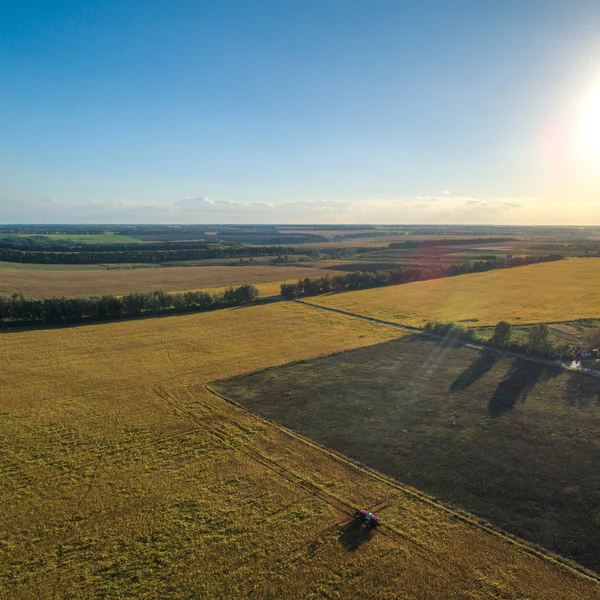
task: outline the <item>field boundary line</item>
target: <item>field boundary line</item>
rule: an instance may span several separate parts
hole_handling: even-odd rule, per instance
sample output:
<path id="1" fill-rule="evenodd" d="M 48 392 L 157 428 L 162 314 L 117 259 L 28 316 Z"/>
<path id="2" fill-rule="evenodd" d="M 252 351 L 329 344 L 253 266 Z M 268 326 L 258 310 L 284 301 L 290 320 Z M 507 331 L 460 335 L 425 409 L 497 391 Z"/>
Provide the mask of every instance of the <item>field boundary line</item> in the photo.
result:
<path id="1" fill-rule="evenodd" d="M 542 547 L 495 528 L 490 522 L 479 521 L 466 513 L 448 506 L 420 491 L 381 473 L 371 467 L 316 442 L 286 427 L 257 414 L 212 388 L 210 383 L 203 386 L 206 390 L 258 420 L 279 430 L 291 437 L 327 454 L 339 462 L 367 474 L 388 485 L 424 503 L 441 510 L 452 517 L 487 533 L 505 540 L 525 553 L 552 563 L 578 576 L 589 580 L 600 585 L 600 574 L 595 573 L 576 563 L 571 563 L 567 558 L 554 554 Z M 396 532 L 395 528 L 388 527 L 390 530 Z M 273 369 L 282 367 L 270 367 Z"/>
<path id="2" fill-rule="evenodd" d="M 480 350 L 493 351 L 508 357 L 521 359 L 574 372 L 586 374 L 595 377 L 600 378 L 600 370 L 596 370 L 583 367 L 574 367 L 564 362 L 516 352 L 509 350 L 505 350 L 481 343 L 473 342 L 467 342 L 459 340 L 450 340 L 442 336 L 414 327 L 346 311 L 309 303 L 302 300 L 294 299 L 293 302 L 316 309 L 330 312 L 398 329 L 442 341 L 450 341 L 458 346 L 476 349 Z"/>

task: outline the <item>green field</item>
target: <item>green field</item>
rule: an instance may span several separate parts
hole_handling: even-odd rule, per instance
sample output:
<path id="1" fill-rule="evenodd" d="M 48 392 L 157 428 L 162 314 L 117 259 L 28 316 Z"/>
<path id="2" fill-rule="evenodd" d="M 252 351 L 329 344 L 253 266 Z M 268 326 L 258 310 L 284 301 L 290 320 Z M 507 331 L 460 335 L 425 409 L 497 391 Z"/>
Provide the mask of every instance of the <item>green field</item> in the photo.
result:
<path id="1" fill-rule="evenodd" d="M 397 479 L 480 516 L 502 528 L 569 557 L 590 568 L 600 571 L 600 473 L 596 467 L 600 462 L 600 381 L 589 376 L 466 348 L 443 345 L 415 336 L 316 360 L 300 363 L 218 383 L 215 389 L 253 411 Z"/>
<path id="2" fill-rule="evenodd" d="M 0 239 L 8 239 L 18 237 L 35 237 L 37 238 L 42 237 L 50 239 L 54 241 L 68 241 L 89 244 L 136 244 L 141 243 L 141 240 L 129 236 L 114 234 L 26 234 L 0 233 Z"/>

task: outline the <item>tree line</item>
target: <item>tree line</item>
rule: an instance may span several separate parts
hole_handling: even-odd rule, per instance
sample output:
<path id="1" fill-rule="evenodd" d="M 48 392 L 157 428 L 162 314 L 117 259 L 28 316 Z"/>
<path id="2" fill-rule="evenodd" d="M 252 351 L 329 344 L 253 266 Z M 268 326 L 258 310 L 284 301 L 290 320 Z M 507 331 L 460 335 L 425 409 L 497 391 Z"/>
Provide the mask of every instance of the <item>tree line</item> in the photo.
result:
<path id="1" fill-rule="evenodd" d="M 151 292 L 138 292 L 120 296 L 108 295 L 77 298 L 58 297 L 39 299 L 26 298 L 23 294 L 16 293 L 11 296 L 0 296 L 0 326 L 29 325 L 71 324 L 75 323 L 112 320 L 162 314 L 206 311 L 252 303 L 258 298 L 258 291 L 255 286 L 246 284 L 235 288 L 229 288 L 222 293 L 212 293 L 201 291 L 191 291 L 183 293 L 169 293 L 159 290 Z"/>
<path id="2" fill-rule="evenodd" d="M 530 264 L 555 261 L 564 259 L 562 255 L 547 255 L 538 257 L 527 256 L 508 259 L 499 259 L 460 264 L 398 267 L 392 270 L 381 270 L 373 272 L 365 272 L 357 271 L 340 275 L 301 279 L 296 283 L 285 283 L 281 285 L 281 294 L 286 300 L 306 296 L 311 296 L 338 291 L 364 289 L 455 276 L 470 273 L 483 272 L 500 268 L 508 268 Z"/>
<path id="3" fill-rule="evenodd" d="M 204 240 L 163 242 L 140 242 L 134 243 L 130 242 L 120 243 L 95 243 L 64 239 L 55 239 L 43 236 L 25 236 L 21 237 L 14 237 L 0 238 L 0 248 L 35 251 L 56 252 L 75 252 L 79 251 L 98 252 L 133 251 L 175 250 L 188 249 L 211 249 L 221 244 L 210 243 Z"/>
<path id="4" fill-rule="evenodd" d="M 306 253 L 298 249 L 278 246 L 225 246 L 217 245 L 204 248 L 183 248 L 172 250 L 157 249 L 151 250 L 146 250 L 143 245 L 134 245 L 131 249 L 123 250 L 108 249 L 105 245 L 103 249 L 90 249 L 86 247 L 75 250 L 71 248 L 65 251 L 24 250 L 20 249 L 0 247 L 0 261 L 23 263 L 50 264 L 152 263 L 222 258 L 237 258 Z"/>
<path id="5" fill-rule="evenodd" d="M 580 356 L 581 351 L 571 343 L 556 343 L 552 337 L 550 328 L 544 323 L 539 323 L 530 327 L 527 332 L 526 341 L 518 342 L 512 339 L 513 325 L 503 320 L 496 324 L 493 335 L 487 340 L 480 339 L 474 330 L 458 325 L 454 322 L 442 323 L 437 321 L 426 323 L 423 331 L 454 341 L 481 343 L 499 349 L 546 358 L 557 358 L 561 360 L 574 360 Z M 595 344 L 600 340 L 600 336 L 596 332 Z"/>
<path id="6" fill-rule="evenodd" d="M 483 238 L 472 238 L 444 239 L 422 240 L 414 240 L 390 243 L 388 247 L 391 249 L 406 249 L 425 246 L 444 246 L 455 245 L 478 244 L 488 244 L 508 242 L 518 241 L 517 238 L 511 237 L 487 237 Z"/>

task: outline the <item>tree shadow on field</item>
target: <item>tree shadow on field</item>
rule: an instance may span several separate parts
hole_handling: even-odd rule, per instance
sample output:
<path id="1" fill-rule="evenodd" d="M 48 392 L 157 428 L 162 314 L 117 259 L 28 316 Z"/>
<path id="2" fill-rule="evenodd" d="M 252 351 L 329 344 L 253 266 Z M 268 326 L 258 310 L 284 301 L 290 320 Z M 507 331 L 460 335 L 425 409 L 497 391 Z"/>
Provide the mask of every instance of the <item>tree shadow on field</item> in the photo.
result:
<path id="1" fill-rule="evenodd" d="M 578 408 L 583 408 L 588 406 L 594 402 L 600 405 L 600 380 L 592 376 L 582 373 L 571 372 L 564 392 L 564 400 L 567 405 Z"/>
<path id="2" fill-rule="evenodd" d="M 542 364 L 520 359 L 516 359 L 513 363 L 511 369 L 503 381 L 499 384 L 489 400 L 488 407 L 489 415 L 494 418 L 499 417 L 513 409 L 518 401 L 524 402 L 527 397 L 538 382 L 554 378 L 560 375 L 561 371 L 559 368 L 546 366 Z"/>
<path id="3" fill-rule="evenodd" d="M 338 539 L 345 548 L 350 551 L 355 551 L 365 542 L 371 539 L 374 531 L 370 528 L 353 519 L 343 529 Z"/>
<path id="4" fill-rule="evenodd" d="M 483 351 L 479 356 L 464 372 L 459 375 L 455 381 L 451 384 L 450 389 L 452 392 L 465 389 L 469 387 L 489 371 L 495 365 L 498 360 L 499 356 L 497 353 L 488 351 Z"/>

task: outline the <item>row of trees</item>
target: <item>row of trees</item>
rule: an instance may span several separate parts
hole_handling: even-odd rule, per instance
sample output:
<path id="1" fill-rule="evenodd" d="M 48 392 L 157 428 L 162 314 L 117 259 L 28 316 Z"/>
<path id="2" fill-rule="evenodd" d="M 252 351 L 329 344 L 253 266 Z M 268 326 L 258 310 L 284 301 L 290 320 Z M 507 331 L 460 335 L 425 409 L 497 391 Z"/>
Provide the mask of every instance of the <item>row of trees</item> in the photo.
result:
<path id="1" fill-rule="evenodd" d="M 512 325 L 505 321 L 501 321 L 495 325 L 494 332 L 488 343 L 494 347 L 508 349 L 545 358 L 553 358 L 573 360 L 579 357 L 582 350 L 594 347 L 600 343 L 599 330 L 594 330 L 585 334 L 582 341 L 587 348 L 577 347 L 567 342 L 558 342 L 552 337 L 550 327 L 544 323 L 538 323 L 528 328 L 526 342 L 517 343 L 511 339 L 513 331 Z"/>
<path id="2" fill-rule="evenodd" d="M 173 313 L 206 311 L 252 303 L 258 298 L 258 290 L 252 285 L 243 285 L 237 288 L 229 288 L 225 292 L 215 294 L 199 291 L 193 291 L 182 293 L 167 293 L 160 290 L 149 292 L 138 292 L 119 297 L 111 295 L 79 298 L 55 298 L 35 299 L 27 298 L 22 294 L 14 294 L 10 296 L 0 296 L 0 327 L 9 325 L 64 324 L 92 321 L 112 320 L 124 318 Z"/>
<path id="3" fill-rule="evenodd" d="M 443 323 L 437 322 L 427 322 L 424 328 L 425 332 L 434 334 L 450 340 L 466 342 L 484 342 L 489 346 L 544 358 L 553 358 L 574 360 L 579 353 L 576 347 L 568 343 L 556 343 L 551 336 L 551 331 L 547 324 L 543 323 L 535 324 L 528 329 L 526 342 L 518 342 L 512 339 L 513 331 L 512 325 L 505 321 L 501 321 L 496 324 L 493 335 L 486 341 L 478 338 L 474 330 L 463 327 L 452 322 Z"/>
<path id="4" fill-rule="evenodd" d="M 52 264 L 152 263 L 222 258 L 240 258 L 301 253 L 299 249 L 277 246 L 269 246 L 215 245 L 202 248 L 183 248 L 172 250 L 157 249 L 148 250 L 141 244 L 130 249 L 116 251 L 106 246 L 102 249 L 81 248 L 74 251 L 72 247 L 67 251 L 37 251 L 0 247 L 0 261 L 23 263 Z"/>
<path id="5" fill-rule="evenodd" d="M 392 270 L 381 270 L 373 272 L 362 272 L 358 271 L 340 275 L 301 279 L 296 283 L 286 283 L 281 285 L 281 294 L 284 298 L 289 299 L 305 296 L 312 296 L 335 291 L 354 290 L 413 282 L 492 270 L 499 268 L 507 268 L 542 262 L 546 262 L 563 259 L 562 255 L 549 255 L 540 257 L 517 257 L 513 259 L 508 259 L 468 262 L 458 264 L 398 267 Z"/>
<path id="6" fill-rule="evenodd" d="M 445 239 L 419 240 L 414 240 L 398 242 L 393 242 L 389 244 L 389 249 L 406 249 L 427 246 L 425 247 L 459 245 L 472 244 L 488 244 L 518 241 L 517 238 L 511 237 L 487 237 L 485 238 L 467 238 Z"/>
<path id="7" fill-rule="evenodd" d="M 60 238 L 58 239 L 38 235 L 27 237 L 12 237 L 0 238 L 0 248 L 28 251 L 61 252 L 76 252 L 80 251 L 93 252 L 105 252 L 140 251 L 195 249 L 209 249 L 216 246 L 215 242 L 209 243 L 204 240 L 163 242 L 109 243 L 94 243 Z"/>

